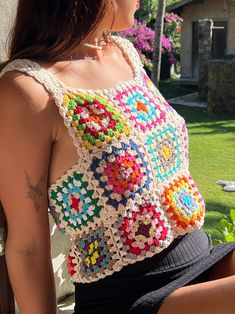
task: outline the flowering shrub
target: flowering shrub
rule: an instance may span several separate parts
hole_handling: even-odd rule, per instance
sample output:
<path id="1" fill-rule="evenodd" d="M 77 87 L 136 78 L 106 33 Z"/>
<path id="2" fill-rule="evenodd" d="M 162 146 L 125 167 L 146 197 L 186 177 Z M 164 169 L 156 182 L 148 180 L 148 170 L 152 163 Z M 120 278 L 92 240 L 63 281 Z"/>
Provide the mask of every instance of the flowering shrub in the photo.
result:
<path id="1" fill-rule="evenodd" d="M 146 23 L 142 23 L 135 20 L 133 28 L 120 32 L 120 35 L 129 39 L 134 45 L 138 52 L 140 56 L 141 60 L 146 67 L 150 69 L 152 68 L 152 63 L 151 59 L 153 50 L 153 45 L 155 34 L 155 33 L 152 29 L 148 27 Z"/>
<path id="2" fill-rule="evenodd" d="M 172 52 L 174 56 L 174 61 L 176 61 L 171 63 L 175 63 L 181 59 L 180 58 L 180 44 L 181 28 L 181 24 L 183 21 L 183 19 L 176 14 L 172 13 L 167 13 L 165 16 L 165 27 L 164 32 L 166 36 L 171 42 L 173 47 L 173 51 Z"/>
<path id="3" fill-rule="evenodd" d="M 134 45 L 137 50 L 144 65 L 150 70 L 151 70 L 152 66 L 152 60 L 151 62 L 152 57 L 155 34 L 155 31 L 148 27 L 146 23 L 142 23 L 135 20 L 134 26 L 131 29 L 120 32 L 120 35 L 129 39 Z M 169 59 L 170 63 L 175 63 L 175 59 L 173 53 L 171 40 L 164 35 L 163 34 L 162 41 L 162 55 L 166 54 L 167 55 L 167 59 Z"/>
<path id="4" fill-rule="evenodd" d="M 174 13 L 167 13 L 165 17 L 165 24 L 164 33 L 162 37 L 162 68 L 164 71 L 164 68 L 169 70 L 171 64 L 175 64 L 179 62 L 180 56 L 180 42 L 181 24 L 184 20 Z M 150 71 L 151 71 L 153 65 L 152 62 L 154 43 L 155 35 L 155 31 L 151 27 L 147 26 L 147 22 L 140 22 L 135 20 L 133 28 L 120 32 L 120 35 L 129 39 L 133 43 L 139 54 L 142 62 L 145 67 Z"/>
<path id="5" fill-rule="evenodd" d="M 176 14 L 175 15 L 172 11 L 172 13 L 166 13 L 165 18 L 165 22 L 170 24 L 173 23 L 182 23 L 183 21 L 183 19 Z"/>
<path id="6" fill-rule="evenodd" d="M 172 44 L 169 38 L 167 38 L 163 33 L 162 40 L 162 53 L 172 52 L 170 51 L 172 51 Z"/>
<path id="7" fill-rule="evenodd" d="M 168 55 L 169 62 L 172 64 L 173 64 L 177 61 L 176 60 L 173 53 L 173 47 L 172 43 L 170 39 L 166 37 L 167 36 L 163 34 L 162 39 L 162 53 L 163 55 L 166 54 Z"/>

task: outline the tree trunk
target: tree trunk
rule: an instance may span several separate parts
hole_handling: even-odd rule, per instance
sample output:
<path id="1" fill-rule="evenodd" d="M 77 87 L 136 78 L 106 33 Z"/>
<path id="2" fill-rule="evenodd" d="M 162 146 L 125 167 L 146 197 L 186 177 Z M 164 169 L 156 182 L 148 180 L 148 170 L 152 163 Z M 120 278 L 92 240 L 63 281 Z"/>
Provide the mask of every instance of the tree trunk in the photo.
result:
<path id="1" fill-rule="evenodd" d="M 9 278 L 8 274 L 6 261 L 5 256 L 3 253 L 2 257 L 0 254 L 0 314 L 15 314 L 15 308 L 14 297 Z M 6 240 L 7 232 L 7 224 L 6 219 L 2 205 L 0 200 L 0 231 L 2 235 L 5 234 L 4 239 L 5 240 Z"/>
<path id="2" fill-rule="evenodd" d="M 158 4 L 157 19 L 156 17 L 155 28 L 155 38 L 154 42 L 153 61 L 153 66 L 151 75 L 151 79 L 156 86 L 160 85 L 159 84 L 160 78 L 161 63 L 162 49 L 162 37 L 163 33 L 164 21 L 166 5 L 166 0 L 159 0 Z"/>

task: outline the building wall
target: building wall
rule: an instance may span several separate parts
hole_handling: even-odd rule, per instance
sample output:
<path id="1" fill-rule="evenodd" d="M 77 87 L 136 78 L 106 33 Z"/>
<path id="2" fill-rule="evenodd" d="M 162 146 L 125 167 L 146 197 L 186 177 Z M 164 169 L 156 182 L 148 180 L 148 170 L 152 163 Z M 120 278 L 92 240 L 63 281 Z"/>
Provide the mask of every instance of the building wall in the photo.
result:
<path id="1" fill-rule="evenodd" d="M 228 21 L 228 27 L 227 50 L 227 54 L 235 54 L 235 1 L 228 1 L 228 4 L 226 6 L 226 1 L 218 0 L 204 0 L 204 3 L 200 4 L 194 3 L 184 7 L 181 15 L 184 20 L 182 30 L 181 45 L 182 43 L 181 52 L 181 76 L 186 78 L 188 77 L 192 77 L 192 28 L 193 23 L 201 19 L 211 19 L 214 21 Z"/>
<path id="2" fill-rule="evenodd" d="M 4 60 L 6 58 L 7 50 L 7 45 L 6 41 L 9 33 L 9 31 L 12 27 L 16 11 L 16 8 L 17 0 L 0 0 L 0 62 Z"/>

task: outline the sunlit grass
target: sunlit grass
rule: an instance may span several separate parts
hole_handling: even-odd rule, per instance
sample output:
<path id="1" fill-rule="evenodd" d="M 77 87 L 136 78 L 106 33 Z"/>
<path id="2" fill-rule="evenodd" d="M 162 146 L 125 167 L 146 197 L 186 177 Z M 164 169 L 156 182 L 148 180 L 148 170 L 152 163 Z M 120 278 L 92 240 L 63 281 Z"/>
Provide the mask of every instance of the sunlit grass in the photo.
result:
<path id="1" fill-rule="evenodd" d="M 204 227 L 206 231 L 211 230 L 214 237 L 220 237 L 220 234 L 217 230 L 219 221 L 224 215 L 229 213 L 230 208 L 235 208 L 235 192 L 227 192 L 223 191 L 221 186 L 215 183 L 219 179 L 235 181 L 235 118 L 213 118 L 209 116 L 203 111 L 189 108 L 175 107 L 175 108 L 185 119 L 187 123 L 189 136 L 189 147 L 190 169 L 192 175 L 206 203 L 207 213 Z"/>

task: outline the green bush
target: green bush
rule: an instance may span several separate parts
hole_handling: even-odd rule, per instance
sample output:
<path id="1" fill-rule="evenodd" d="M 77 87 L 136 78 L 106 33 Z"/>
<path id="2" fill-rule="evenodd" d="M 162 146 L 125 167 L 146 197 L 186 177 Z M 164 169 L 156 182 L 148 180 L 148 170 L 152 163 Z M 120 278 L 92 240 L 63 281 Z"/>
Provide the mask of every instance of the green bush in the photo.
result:
<path id="1" fill-rule="evenodd" d="M 212 241 L 214 245 L 219 243 L 226 242 L 235 242 L 235 210 L 231 208 L 230 213 L 230 217 L 228 217 L 225 215 L 223 219 L 220 220 L 220 227 L 219 231 L 221 232 L 222 236 L 222 240 L 216 239 L 212 239 Z"/>

